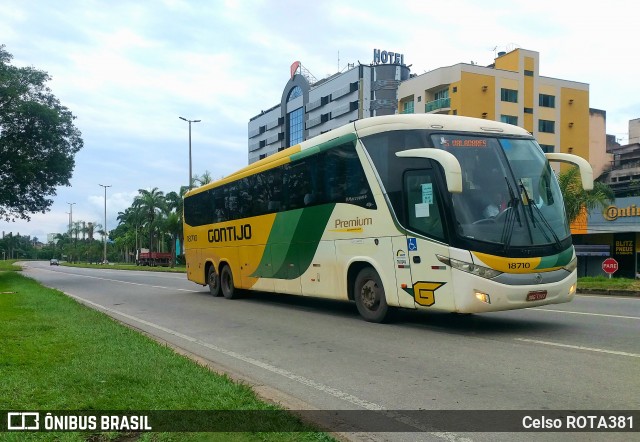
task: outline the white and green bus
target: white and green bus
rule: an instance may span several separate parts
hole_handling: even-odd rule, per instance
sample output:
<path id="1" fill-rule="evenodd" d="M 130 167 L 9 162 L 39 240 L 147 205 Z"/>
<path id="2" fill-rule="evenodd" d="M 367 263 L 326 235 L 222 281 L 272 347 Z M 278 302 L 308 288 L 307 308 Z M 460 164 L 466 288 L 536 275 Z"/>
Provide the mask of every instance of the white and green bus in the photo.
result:
<path id="1" fill-rule="evenodd" d="M 576 291 L 576 259 L 560 190 L 549 160 L 578 164 L 585 189 L 593 187 L 591 167 L 583 158 L 566 154 L 545 154 L 530 133 L 519 127 L 487 120 L 445 115 L 395 115 L 358 120 L 260 160 L 219 181 L 189 191 L 184 200 L 184 233 L 188 279 L 209 287 L 211 295 L 234 298 L 241 289 L 354 301 L 364 320 L 382 323 L 391 307 L 470 313 L 516 309 L 571 301 Z"/>

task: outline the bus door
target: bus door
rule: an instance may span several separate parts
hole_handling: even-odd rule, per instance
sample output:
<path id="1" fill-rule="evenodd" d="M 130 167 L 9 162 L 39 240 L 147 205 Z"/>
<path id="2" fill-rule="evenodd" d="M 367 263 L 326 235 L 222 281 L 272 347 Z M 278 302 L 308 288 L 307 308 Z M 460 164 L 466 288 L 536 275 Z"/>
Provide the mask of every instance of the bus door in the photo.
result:
<path id="1" fill-rule="evenodd" d="M 449 258 L 449 247 L 446 243 L 445 230 L 443 226 L 442 205 L 440 199 L 436 177 L 433 169 L 406 170 L 403 179 L 403 193 L 405 212 L 405 221 L 408 232 L 406 238 L 406 249 L 411 273 L 412 285 L 403 290 L 412 296 L 415 303 L 415 308 L 455 310 L 455 306 L 450 269 L 437 259 L 437 255 Z"/>

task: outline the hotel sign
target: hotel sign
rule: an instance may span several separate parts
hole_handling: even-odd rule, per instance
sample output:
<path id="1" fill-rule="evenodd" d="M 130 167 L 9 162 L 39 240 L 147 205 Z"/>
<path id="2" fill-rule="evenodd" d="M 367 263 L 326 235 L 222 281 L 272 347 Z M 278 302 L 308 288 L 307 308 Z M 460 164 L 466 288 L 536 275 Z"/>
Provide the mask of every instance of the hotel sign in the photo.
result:
<path id="1" fill-rule="evenodd" d="M 383 50 L 377 49 L 373 49 L 373 64 L 388 64 L 405 65 L 404 58 L 404 54 Z"/>

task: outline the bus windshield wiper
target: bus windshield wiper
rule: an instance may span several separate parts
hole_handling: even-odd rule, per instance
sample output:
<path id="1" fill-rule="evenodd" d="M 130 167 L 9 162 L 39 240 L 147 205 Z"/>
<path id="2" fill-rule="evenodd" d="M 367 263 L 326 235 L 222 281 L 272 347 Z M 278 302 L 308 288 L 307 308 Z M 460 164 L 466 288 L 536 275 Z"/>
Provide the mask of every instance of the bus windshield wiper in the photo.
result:
<path id="1" fill-rule="evenodd" d="M 555 232 L 542 213 L 540 209 L 530 197 L 521 179 L 519 182 L 524 195 L 527 199 L 527 203 L 534 228 L 536 228 L 534 212 L 536 213 L 544 225 L 551 233 L 559 250 L 561 247 L 561 243 L 558 237 Z M 541 231 L 547 240 L 551 240 L 549 237 L 541 227 Z"/>
<path id="2" fill-rule="evenodd" d="M 516 218 L 521 228 L 522 224 L 518 210 L 518 203 L 520 202 L 506 176 L 505 179 L 509 193 L 510 198 L 507 206 L 511 209 L 506 217 L 501 239 L 504 245 L 504 252 L 506 253 L 509 248 Z"/>

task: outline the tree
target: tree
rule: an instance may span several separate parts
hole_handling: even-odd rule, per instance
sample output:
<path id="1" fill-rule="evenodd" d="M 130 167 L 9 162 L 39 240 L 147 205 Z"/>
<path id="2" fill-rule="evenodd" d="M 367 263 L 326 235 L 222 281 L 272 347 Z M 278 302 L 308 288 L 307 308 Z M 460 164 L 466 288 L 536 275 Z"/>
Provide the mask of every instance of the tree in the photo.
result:
<path id="1" fill-rule="evenodd" d="M 178 214 L 174 212 L 170 212 L 164 220 L 164 229 L 169 233 L 171 240 L 171 267 L 175 267 L 175 263 L 176 251 L 175 247 L 176 243 L 176 239 L 178 235 L 182 228 L 182 223 Z"/>
<path id="2" fill-rule="evenodd" d="M 193 177 L 192 182 L 193 180 L 192 185 L 197 183 L 199 187 L 200 186 L 211 183 L 213 179 L 210 172 L 208 170 L 204 170 L 206 171 L 201 175 L 197 175 Z"/>
<path id="3" fill-rule="evenodd" d="M 188 191 L 188 187 L 182 186 L 179 194 L 174 191 L 167 193 L 165 197 L 168 210 L 175 212 L 178 217 L 178 229 L 176 233 L 180 241 L 180 250 L 178 254 L 181 255 L 183 254 L 183 247 L 184 237 L 183 233 L 182 222 L 184 203 L 184 194 Z"/>
<path id="4" fill-rule="evenodd" d="M 576 167 L 571 167 L 559 174 L 558 179 L 560 187 L 564 200 L 566 213 L 570 223 L 576 220 L 584 208 L 588 211 L 598 207 L 603 208 L 614 200 L 614 194 L 612 189 L 606 184 L 599 182 L 594 182 L 594 188 L 590 192 L 583 189 L 580 177 L 580 170 Z"/>
<path id="5" fill-rule="evenodd" d="M 69 110 L 61 104 L 46 85 L 50 78 L 47 73 L 31 67 L 20 68 L 9 65 L 12 55 L 6 51 L 4 45 L 0 45 L 0 218 L 8 221 L 18 219 L 30 219 L 29 215 L 38 212 L 45 213 L 53 203 L 51 196 L 56 195 L 56 187 L 62 185 L 68 186 L 75 164 L 74 155 L 84 146 L 80 131 L 72 124 L 75 118 Z"/>
<path id="6" fill-rule="evenodd" d="M 134 198 L 133 207 L 137 209 L 142 213 L 147 224 L 149 235 L 149 248 L 152 253 L 153 251 L 153 233 L 156 226 L 155 220 L 165 208 L 165 202 L 164 193 L 156 187 L 151 190 L 139 189 L 139 195 Z"/>

